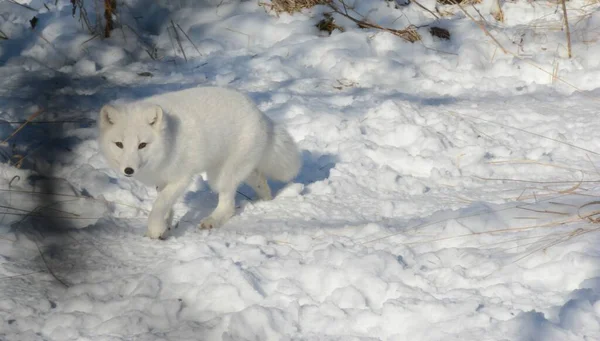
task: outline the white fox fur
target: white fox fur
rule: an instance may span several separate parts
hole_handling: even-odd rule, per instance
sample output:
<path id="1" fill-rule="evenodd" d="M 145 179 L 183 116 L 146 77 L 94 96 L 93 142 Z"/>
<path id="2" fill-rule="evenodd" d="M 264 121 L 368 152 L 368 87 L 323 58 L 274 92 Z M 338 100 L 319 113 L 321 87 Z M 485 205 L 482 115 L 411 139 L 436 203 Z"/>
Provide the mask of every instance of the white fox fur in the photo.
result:
<path id="1" fill-rule="evenodd" d="M 109 164 L 125 176 L 132 176 L 145 184 L 157 186 L 158 196 L 149 215 L 147 237 L 160 238 L 166 230 L 172 215 L 172 206 L 188 187 L 194 176 L 206 171 L 210 188 L 219 194 L 218 205 L 212 213 L 201 221 L 201 228 L 211 228 L 221 225 L 235 213 L 234 199 L 237 188 L 244 181 L 264 200 L 271 199 L 271 191 L 264 176 L 286 183 L 296 177 L 301 166 L 301 158 L 297 146 L 285 129 L 275 124 L 259 110 L 250 98 L 234 90 L 216 87 L 199 87 L 154 96 L 134 102 L 115 102 L 102 107 L 98 120 L 100 148 Z"/>

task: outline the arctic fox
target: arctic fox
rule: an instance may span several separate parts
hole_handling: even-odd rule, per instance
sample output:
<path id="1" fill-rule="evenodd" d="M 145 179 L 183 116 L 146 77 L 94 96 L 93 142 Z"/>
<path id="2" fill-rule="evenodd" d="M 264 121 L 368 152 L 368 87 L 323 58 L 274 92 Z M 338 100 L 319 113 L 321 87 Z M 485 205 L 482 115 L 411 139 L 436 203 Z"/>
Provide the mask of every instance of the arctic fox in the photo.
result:
<path id="1" fill-rule="evenodd" d="M 115 102 L 102 107 L 98 120 L 100 149 L 111 167 L 128 177 L 133 177 L 148 185 L 157 186 L 158 194 L 148 219 L 147 236 L 154 239 L 161 238 L 172 218 L 172 206 L 188 187 L 194 177 L 205 171 L 212 190 L 218 193 L 218 205 L 212 213 L 201 221 L 200 228 L 213 228 L 221 225 L 235 214 L 234 196 L 238 187 L 242 182 L 247 183 L 262 200 L 271 200 L 271 193 L 266 177 L 286 183 L 296 177 L 301 166 L 301 157 L 296 144 L 284 128 L 276 124 L 259 110 L 249 97 L 232 89 L 216 87 L 199 87 L 154 96 L 133 102 Z"/>

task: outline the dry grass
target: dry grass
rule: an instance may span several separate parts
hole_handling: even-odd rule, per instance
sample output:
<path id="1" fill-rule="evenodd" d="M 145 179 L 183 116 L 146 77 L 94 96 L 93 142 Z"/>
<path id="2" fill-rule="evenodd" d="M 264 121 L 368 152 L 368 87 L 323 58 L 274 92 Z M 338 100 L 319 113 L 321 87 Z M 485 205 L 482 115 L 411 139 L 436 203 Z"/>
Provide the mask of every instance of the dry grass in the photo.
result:
<path id="1" fill-rule="evenodd" d="M 43 111 L 43 109 L 40 109 L 28 117 L 24 123 L 23 123 L 10 135 L 2 141 L 1 140 L 0 145 L 4 145 L 14 136 L 21 130 L 30 122 L 40 115 Z"/>
<path id="2" fill-rule="evenodd" d="M 361 244 L 369 244 L 397 236 L 409 239 L 399 244 L 415 246 L 424 245 L 429 248 L 435 243 L 450 240 L 476 238 L 486 236 L 497 236 L 497 238 L 480 240 L 476 248 L 493 251 L 487 257 L 500 253 L 509 261 L 485 277 L 491 276 L 505 267 L 519 262 L 535 254 L 546 253 L 549 249 L 558 247 L 577 238 L 591 238 L 592 234 L 600 232 L 600 199 L 595 188 L 600 182 L 600 171 L 594 164 L 589 155 L 600 155 L 593 151 L 569 142 L 558 140 L 519 128 L 463 114 L 449 114 L 472 123 L 479 121 L 496 125 L 508 129 L 523 132 L 535 137 L 555 142 L 586 153 L 592 167 L 588 169 L 584 167 L 576 168 L 569 164 L 549 163 L 532 160 L 507 160 L 490 162 L 490 164 L 528 164 L 551 167 L 573 172 L 581 172 L 580 180 L 557 180 L 549 181 L 509 178 L 490 178 L 471 176 L 474 180 L 524 184 L 517 198 L 506 198 L 516 204 L 493 210 L 488 210 L 419 224 L 378 238 L 368 237 L 364 238 Z M 436 237 L 437 226 L 443 226 L 452 220 L 473 231 L 468 225 L 468 219 L 480 216 L 495 216 L 504 211 L 506 218 L 512 217 L 512 222 L 508 226 L 499 224 L 499 228 L 482 231 L 469 232 Z M 465 202 L 474 202 L 466 198 Z M 474 268 L 482 264 L 473 264 Z M 530 191 L 533 195 L 525 195 Z M 523 224 L 528 221 L 536 222 Z"/>
<path id="3" fill-rule="evenodd" d="M 267 5 L 274 11 L 278 14 L 284 12 L 289 13 L 293 13 L 302 11 L 303 9 L 310 8 L 317 5 L 322 5 L 327 4 L 331 2 L 331 0 L 271 0 L 271 3 Z"/>
<path id="4" fill-rule="evenodd" d="M 420 41 L 421 37 L 414 25 L 411 25 L 403 29 L 395 29 L 381 26 L 377 24 L 371 22 L 363 18 L 358 18 L 350 14 L 346 5 L 344 1 L 340 1 L 343 7 L 341 8 L 330 2 L 328 5 L 334 12 L 347 18 L 354 22 L 361 28 L 372 29 L 376 29 L 388 32 L 393 34 L 407 41 L 412 42 Z"/>
<path id="5" fill-rule="evenodd" d="M 566 33 L 566 38 L 568 46 L 568 57 L 570 58 L 572 57 L 571 36 L 569 24 L 568 19 L 566 4 L 565 0 L 562 0 L 562 6 L 563 12 L 564 22 Z"/>
<path id="6" fill-rule="evenodd" d="M 482 0 L 437 0 L 436 2 L 443 5 L 451 5 L 460 4 L 465 5 L 478 4 L 482 2 Z"/>
<path id="7" fill-rule="evenodd" d="M 496 21 L 500 22 L 504 22 L 505 16 L 504 18 L 504 13 L 501 7 L 500 0 L 494 0 L 490 13 L 494 18 Z"/>
<path id="8" fill-rule="evenodd" d="M 343 0 L 339 1 L 342 7 L 331 0 L 271 0 L 271 3 L 260 3 L 262 5 L 278 14 L 283 12 L 292 14 L 317 5 L 327 5 L 336 13 L 349 19 L 357 24 L 359 28 L 372 29 L 377 29 L 391 33 L 407 41 L 412 42 L 420 41 L 421 37 L 416 27 L 412 25 L 402 29 L 397 29 L 384 27 L 369 21 L 363 17 L 357 17 L 349 13 L 349 7 L 345 4 Z M 324 19 L 317 24 L 318 29 L 331 33 L 335 29 L 343 30 L 343 28 L 335 24 L 333 17 L 326 15 Z"/>

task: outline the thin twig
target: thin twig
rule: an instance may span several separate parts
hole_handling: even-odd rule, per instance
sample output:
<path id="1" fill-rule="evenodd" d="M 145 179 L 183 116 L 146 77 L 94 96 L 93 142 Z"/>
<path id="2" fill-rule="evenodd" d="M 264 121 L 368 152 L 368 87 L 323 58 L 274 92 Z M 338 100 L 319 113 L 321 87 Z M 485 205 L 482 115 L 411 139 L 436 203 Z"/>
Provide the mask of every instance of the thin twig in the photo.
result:
<path id="1" fill-rule="evenodd" d="M 45 258 L 43 253 L 40 248 L 39 245 L 35 239 L 33 240 L 40 254 L 41 258 L 44 263 L 46 267 L 48 272 L 61 284 L 66 288 L 70 287 L 69 286 L 69 285 L 59 278 L 54 272 L 49 265 Z"/>
<path id="2" fill-rule="evenodd" d="M 32 7 L 25 4 L 23 4 L 19 3 L 14 0 L 8 0 L 9 2 L 27 9 L 36 12 L 38 12 L 38 10 Z"/>
<path id="3" fill-rule="evenodd" d="M 498 125 L 505 128 L 509 128 L 542 138 L 572 147 L 573 148 L 588 152 L 589 153 L 600 156 L 600 153 L 566 142 L 539 134 L 522 129 L 497 122 L 473 116 L 466 114 L 450 113 L 451 115 L 458 116 L 465 116 L 477 120 Z"/>
<path id="4" fill-rule="evenodd" d="M 73 17 L 75 14 L 75 12 L 77 8 L 79 8 L 80 16 L 80 21 L 84 21 L 83 22 L 87 27 L 88 31 L 93 34 L 96 33 L 96 28 L 92 27 L 92 25 L 90 21 L 88 16 L 87 11 L 84 6 L 82 0 L 77 0 L 71 3 L 73 3 Z"/>
<path id="5" fill-rule="evenodd" d="M 492 34 L 488 31 L 483 23 L 479 22 L 469 13 L 455 0 L 453 0 L 455 4 L 459 7 L 464 14 L 470 18 L 473 22 L 477 24 L 484 33 L 493 40 L 502 51 L 506 54 L 508 54 L 508 52 Z M 482 21 L 485 22 L 485 20 Z"/>
<path id="6" fill-rule="evenodd" d="M 23 216 L 24 218 L 20 220 L 22 221 L 26 218 L 32 217 L 41 218 L 58 219 L 81 220 L 97 220 L 102 218 L 101 216 L 93 217 L 78 217 L 76 213 L 65 212 L 76 216 L 47 215 L 49 214 L 33 213 L 25 210 L 21 210 L 28 213 L 5 212 L 4 215 L 19 216 Z"/>
<path id="7" fill-rule="evenodd" d="M 437 19 L 439 19 L 439 18 L 435 13 L 424 6 L 417 1 L 416 0 L 412 0 L 412 2 L 416 4 L 418 6 L 425 10 L 431 14 Z"/>
<path id="8" fill-rule="evenodd" d="M 199 55 L 200 56 L 202 56 L 202 54 L 199 50 L 198 48 L 186 33 L 180 26 L 178 23 L 177 26 L 188 40 L 192 45 L 195 49 Z"/>
<path id="9" fill-rule="evenodd" d="M 16 175 L 10 180 L 10 181 L 8 185 L 9 187 L 9 189 L 11 189 L 14 182 L 20 180 L 20 176 Z M 11 205 L 12 205 L 12 194 L 10 190 L 8 193 L 8 204 Z M 0 220 L 0 224 L 3 223 L 6 216 L 8 212 L 8 206 L 7 208 L 2 216 L 2 219 Z"/>
<path id="10" fill-rule="evenodd" d="M 143 45 L 145 45 L 145 50 L 149 56 L 152 60 L 156 60 L 157 56 L 153 53 L 152 54 L 151 49 L 154 50 L 156 48 L 146 41 L 144 39 L 140 34 L 129 25 L 125 23 L 121 23 L 123 27 L 127 27 L 131 32 L 135 34 L 138 39 L 142 44 Z"/>
<path id="11" fill-rule="evenodd" d="M 568 47 L 568 57 L 570 58 L 572 57 L 571 38 L 570 29 L 568 21 L 568 17 L 567 13 L 566 2 L 565 0 L 562 0 L 562 5 L 564 16 L 564 20 L 566 31 L 566 36 Z"/>
<path id="12" fill-rule="evenodd" d="M 417 229 L 435 225 L 440 223 L 447 222 L 451 220 L 459 220 L 479 216 L 486 213 L 497 213 L 517 208 L 527 207 L 529 205 L 534 205 L 540 202 L 553 202 L 550 200 L 554 200 L 559 198 L 564 197 L 569 194 L 561 194 L 548 198 L 540 200 L 536 198 L 535 202 L 529 204 L 514 206 L 516 207 L 505 207 L 500 209 L 494 210 L 485 210 L 477 212 L 456 218 L 447 218 L 434 221 L 430 222 L 423 222 L 413 226 L 407 228 L 407 229 L 380 237 L 374 239 L 366 240 L 360 243 L 362 245 L 368 244 L 380 241 L 386 239 L 394 237 L 404 233 L 417 231 Z M 363 239 L 370 238 L 368 236 Z"/>
<path id="13" fill-rule="evenodd" d="M 419 41 L 421 38 L 419 34 L 416 30 L 414 24 L 405 29 L 400 30 L 396 29 L 389 28 L 378 25 L 365 20 L 358 19 L 349 15 L 346 6 L 342 0 L 344 11 L 340 10 L 337 6 L 332 3 L 328 3 L 329 7 L 335 12 L 349 19 L 357 24 L 361 28 L 370 28 L 377 29 L 391 33 L 407 41 L 411 42 Z"/>
<path id="14" fill-rule="evenodd" d="M 0 125 L 11 124 L 28 124 L 32 125 L 41 124 L 56 124 L 77 123 L 93 123 L 93 120 L 87 119 L 82 119 L 78 120 L 67 120 L 45 121 L 37 121 L 33 122 L 23 121 L 4 121 L 0 122 Z"/>
<path id="15" fill-rule="evenodd" d="M 476 179 L 488 181 L 497 181 L 516 182 L 520 182 L 538 184 L 568 184 L 577 183 L 575 184 L 584 183 L 600 183 L 600 179 L 596 180 L 574 180 L 544 181 L 526 180 L 522 179 L 502 178 L 494 178 L 482 177 L 474 175 L 472 177 Z"/>
<path id="16" fill-rule="evenodd" d="M 28 117 L 26 121 L 21 125 L 9 136 L 1 142 L 0 141 L 0 145 L 4 144 L 9 140 L 21 130 L 31 121 L 41 114 L 43 111 L 43 109 L 40 109 L 37 111 L 29 117 Z"/>
<path id="17" fill-rule="evenodd" d="M 246 198 L 247 200 L 251 200 L 251 198 L 245 194 L 238 190 L 236 192 Z"/>
<path id="18" fill-rule="evenodd" d="M 94 34 L 92 37 L 86 40 L 79 45 L 81 46 L 91 41 L 100 36 L 99 34 Z"/>
<path id="19" fill-rule="evenodd" d="M 177 57 L 177 49 L 173 40 L 173 38 L 170 32 L 169 27 L 167 27 L 167 32 L 174 52 Z M 173 61 L 176 66 L 177 64 L 177 58 L 174 58 Z"/>
<path id="20" fill-rule="evenodd" d="M 180 37 L 176 27 L 173 21 L 174 20 L 171 20 L 172 27 L 175 34 L 175 37 L 179 47 L 182 52 L 184 59 L 187 63 L 187 57 L 182 45 Z"/>
<path id="21" fill-rule="evenodd" d="M 590 154 L 586 154 L 586 156 L 591 164 L 592 164 L 592 166 L 595 170 L 596 174 L 600 175 L 600 173 L 598 169 L 594 163 L 592 161 L 589 155 Z"/>
<path id="22" fill-rule="evenodd" d="M 34 274 L 42 273 L 48 271 L 46 270 L 37 270 L 39 271 L 34 271 L 22 274 L 12 275 L 8 276 L 0 277 L 0 280 L 3 280 L 17 278 L 26 276 Z"/>

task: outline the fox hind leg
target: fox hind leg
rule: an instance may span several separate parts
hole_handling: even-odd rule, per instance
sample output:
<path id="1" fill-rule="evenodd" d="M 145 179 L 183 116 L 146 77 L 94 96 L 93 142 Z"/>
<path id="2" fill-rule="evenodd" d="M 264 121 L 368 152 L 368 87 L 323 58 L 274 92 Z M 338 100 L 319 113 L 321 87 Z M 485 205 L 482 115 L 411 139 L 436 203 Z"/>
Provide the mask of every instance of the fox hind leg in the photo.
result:
<path id="1" fill-rule="evenodd" d="M 208 181 L 213 191 L 218 192 L 218 204 L 214 211 L 207 217 L 202 220 L 200 224 L 200 228 L 207 229 L 218 227 L 224 223 L 235 214 L 235 198 L 236 190 L 243 181 L 248 178 L 256 166 L 256 163 L 248 162 L 253 159 L 250 157 L 240 157 L 228 160 L 221 168 L 207 171 Z"/>
<path id="2" fill-rule="evenodd" d="M 249 185 L 256 193 L 260 200 L 272 200 L 272 195 L 271 190 L 267 181 L 266 177 L 256 169 L 251 172 L 251 173 L 245 181 L 245 183 Z"/>

